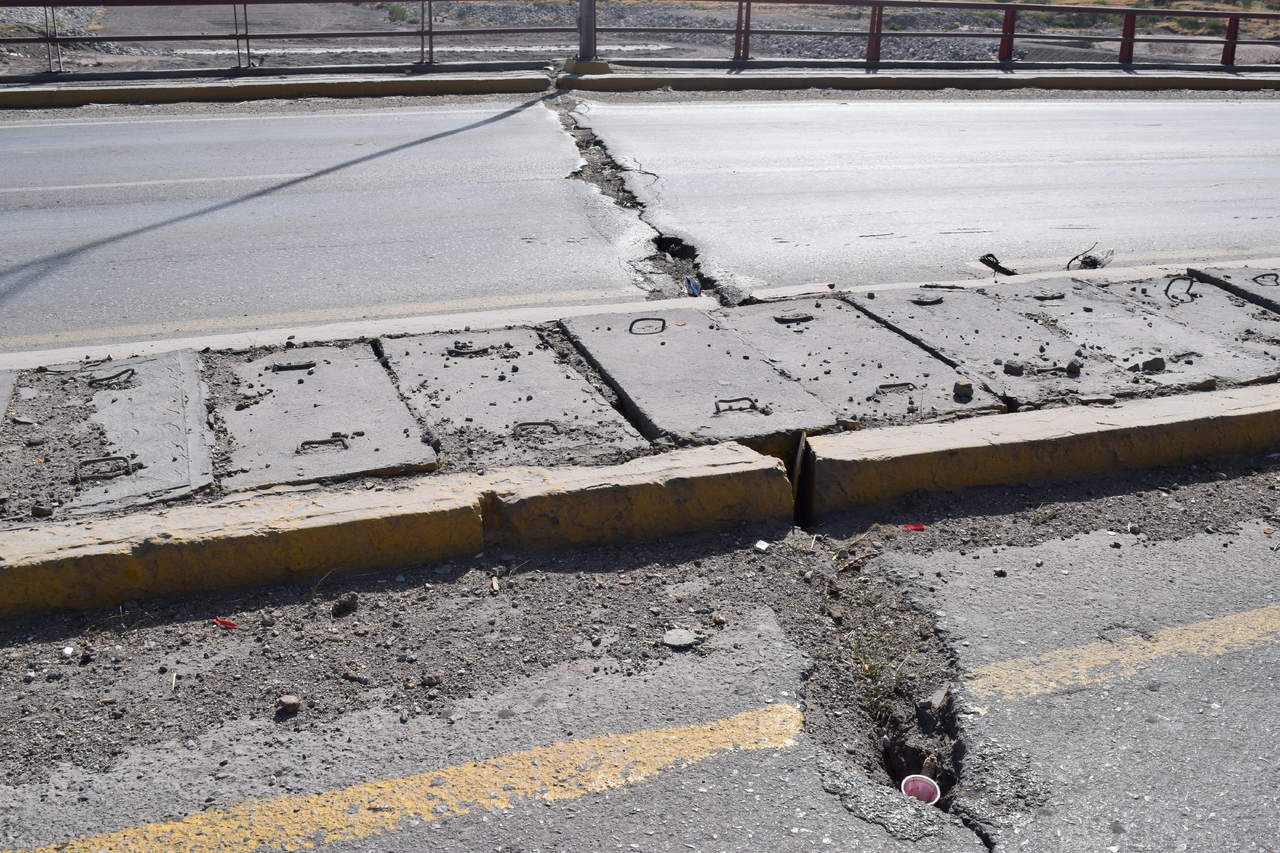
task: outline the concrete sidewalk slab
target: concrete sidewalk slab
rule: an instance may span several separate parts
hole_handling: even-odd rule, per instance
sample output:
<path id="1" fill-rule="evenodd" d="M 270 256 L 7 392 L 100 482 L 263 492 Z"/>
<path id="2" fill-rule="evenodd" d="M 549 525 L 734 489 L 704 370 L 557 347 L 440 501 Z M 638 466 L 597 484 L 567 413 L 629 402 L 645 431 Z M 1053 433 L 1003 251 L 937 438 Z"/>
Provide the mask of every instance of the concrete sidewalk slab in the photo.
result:
<path id="1" fill-rule="evenodd" d="M 1189 275 L 1199 281 L 1214 285 L 1249 301 L 1264 307 L 1271 311 L 1280 313 L 1280 268 L 1233 268 L 1205 267 L 1187 270 Z"/>
<path id="2" fill-rule="evenodd" d="M 923 424 L 810 438 L 804 513 L 819 516 L 855 506 L 885 501 L 917 489 L 940 491 L 978 486 L 1007 485 L 1092 475 L 1124 469 L 1157 467 L 1228 454 L 1268 452 L 1280 448 L 1280 389 L 1275 384 L 1135 401 L 1107 408 L 1081 406 L 1033 411 L 941 424 Z"/>
<path id="3" fill-rule="evenodd" d="M 1145 383 L 1174 388 L 1213 388 L 1219 383 L 1244 384 L 1275 379 L 1280 373 L 1280 353 L 1264 346 L 1243 344 L 1229 329 L 1248 323 L 1248 312 L 1231 305 L 1221 293 L 1216 305 L 1211 298 L 1181 311 L 1167 310 L 1182 303 L 1149 286 L 1103 287 L 1065 278 L 1041 282 L 1034 289 L 993 289 L 989 292 L 999 303 L 1064 331 L 1072 340 L 1111 359 L 1118 366 Z M 1217 335 L 1197 326 L 1209 319 L 1216 319 Z M 1145 289 L 1146 301 L 1129 296 Z M 1195 326 L 1182 319 L 1201 321 Z"/>
<path id="4" fill-rule="evenodd" d="M 1004 307 L 983 289 L 958 290 L 921 288 L 847 294 L 846 298 L 856 306 L 968 372 L 981 377 L 991 391 L 1019 405 L 1038 405 L 1075 396 L 1097 396 L 1131 392 L 1131 379 L 1095 350 L 1090 350 L 1059 332 Z"/>
<path id="5" fill-rule="evenodd" d="M 114 455 L 124 458 L 129 473 L 100 480 L 80 493 L 71 505 L 75 513 L 181 498 L 213 484 L 213 475 L 205 399 L 197 354 L 185 350 L 163 355 L 113 362 L 80 372 L 88 386 L 100 389 L 92 394 L 93 422 L 100 424 Z M 92 473 L 83 461 L 81 469 L 87 479 Z M 120 381 L 110 379 L 124 374 Z"/>
<path id="6" fill-rule="evenodd" d="M 436 441 L 449 465 L 481 465 L 487 468 L 514 465 L 583 464 L 616 461 L 646 450 L 650 445 L 572 366 L 565 362 L 530 328 L 509 329 L 382 339 L 381 344 L 402 396 Z"/>
<path id="7" fill-rule="evenodd" d="M 1170 318 L 1181 324 L 1230 343 L 1231 347 L 1274 362 L 1280 359 L 1280 314 L 1264 308 L 1219 287 L 1188 281 L 1184 272 L 1110 282 L 1090 279 L 1090 287 L 1116 294 L 1149 310 Z"/>
<path id="8" fill-rule="evenodd" d="M 225 366 L 234 376 L 238 394 L 217 401 L 218 413 L 230 437 L 229 471 L 221 472 L 221 483 L 229 490 L 352 477 L 365 474 L 428 471 L 439 465 L 436 453 L 428 444 L 369 346 L 359 344 L 346 347 L 296 347 Z"/>
<path id="9" fill-rule="evenodd" d="M 837 419 L 854 424 L 898 423 L 965 413 L 1004 410 L 1004 404 L 948 364 L 837 298 L 790 300 L 723 310 L 713 315 L 717 321 L 741 334 L 745 340 L 832 410 Z"/>
<path id="10" fill-rule="evenodd" d="M 765 355 L 703 312 L 679 308 L 655 310 L 629 315 L 605 315 L 574 318 L 561 322 L 568 334 L 621 397 L 624 406 L 650 439 L 666 434 L 693 443 L 739 440 L 783 454 L 789 435 L 801 430 L 829 427 L 835 419 L 824 404 L 770 364 Z"/>

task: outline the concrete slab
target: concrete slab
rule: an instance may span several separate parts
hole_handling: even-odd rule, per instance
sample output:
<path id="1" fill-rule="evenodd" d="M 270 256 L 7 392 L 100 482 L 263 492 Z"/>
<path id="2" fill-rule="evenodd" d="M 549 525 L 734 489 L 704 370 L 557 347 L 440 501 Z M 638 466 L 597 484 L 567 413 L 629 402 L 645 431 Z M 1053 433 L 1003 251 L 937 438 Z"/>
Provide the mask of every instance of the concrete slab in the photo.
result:
<path id="1" fill-rule="evenodd" d="M 1018 404 L 1034 406 L 1078 396 L 1133 393 L 1132 377 L 1122 372 L 1096 351 L 1087 349 L 1058 331 L 1004 307 L 984 289 L 932 289 L 924 287 L 848 294 L 844 297 L 876 318 L 894 327 L 951 363 L 981 377 L 992 392 Z"/>
<path id="2" fill-rule="evenodd" d="M 428 335 L 382 340 L 383 349 L 395 375 L 401 394 L 440 445 L 449 466 L 471 463 L 487 466 L 577 464 L 618 461 L 646 450 L 650 446 L 584 377 L 558 357 L 533 329 L 515 328 L 504 330 Z"/>
<path id="3" fill-rule="evenodd" d="M 182 497 L 212 484 L 213 479 L 207 419 L 198 356 L 189 350 L 121 361 L 80 371 L 88 386 L 100 389 L 92 394 L 93 421 L 102 427 L 115 461 L 79 462 L 79 475 L 84 483 L 94 477 L 95 485 L 86 485 L 70 506 L 75 513 Z"/>
<path id="4" fill-rule="evenodd" d="M 681 440 L 700 443 L 741 439 L 760 448 L 787 434 L 831 425 L 835 418 L 821 401 L 778 371 L 761 352 L 703 312 L 677 308 L 625 315 L 603 315 L 563 320 L 563 327 L 621 397 L 625 408 L 648 438 L 668 434 Z"/>
<path id="5" fill-rule="evenodd" d="M 1088 280 L 1091 285 L 1139 303 L 1149 310 L 1168 316 L 1182 324 L 1231 342 L 1233 346 L 1269 357 L 1275 357 L 1280 346 L 1280 314 L 1255 304 L 1224 289 L 1200 282 L 1190 282 L 1178 273 L 1166 273 L 1158 275 L 1133 277 L 1118 281 Z"/>
<path id="6" fill-rule="evenodd" d="M 224 486 L 235 489 L 343 478 L 365 474 L 433 470 L 438 464 L 436 452 L 424 441 L 419 426 L 402 403 L 390 379 L 368 346 L 356 345 L 344 348 L 331 346 L 300 347 L 262 356 L 234 366 L 243 398 L 235 402 L 219 401 L 220 415 L 232 442 L 229 469 L 222 477 Z"/>
<path id="7" fill-rule="evenodd" d="M 10 398 L 17 379 L 17 372 L 9 371 L 0 371 L 0 417 L 2 417 L 7 413 Z"/>
<path id="8" fill-rule="evenodd" d="M 1076 342 L 1109 358 L 1141 384 L 1202 389 L 1216 387 L 1219 383 L 1242 384 L 1273 380 L 1280 372 L 1280 351 L 1259 345 L 1241 346 L 1230 327 L 1248 319 L 1246 312 L 1227 302 L 1228 295 L 1218 290 L 1192 302 L 1192 296 L 1165 296 L 1164 281 L 1143 285 L 1098 286 L 1066 277 L 1042 282 L 1031 288 L 992 288 L 990 294 L 1003 305 L 1059 329 Z M 1185 288 L 1185 281 L 1175 288 L 1180 294 Z M 1177 310 L 1185 298 L 1188 307 Z"/>
<path id="9" fill-rule="evenodd" d="M 981 411 L 1004 411 L 1004 404 L 961 372 L 841 300 L 833 298 L 808 298 L 748 306 L 718 312 L 713 316 L 765 354 L 774 365 L 797 380 L 836 414 L 837 418 L 854 423 L 897 423 Z"/>
<path id="10" fill-rule="evenodd" d="M 1188 270 L 1188 274 L 1201 281 L 1215 285 L 1249 301 L 1262 306 L 1274 312 L 1280 313 L 1280 270 L 1273 268 L 1262 269 L 1245 267 L 1237 268 L 1199 267 Z"/>

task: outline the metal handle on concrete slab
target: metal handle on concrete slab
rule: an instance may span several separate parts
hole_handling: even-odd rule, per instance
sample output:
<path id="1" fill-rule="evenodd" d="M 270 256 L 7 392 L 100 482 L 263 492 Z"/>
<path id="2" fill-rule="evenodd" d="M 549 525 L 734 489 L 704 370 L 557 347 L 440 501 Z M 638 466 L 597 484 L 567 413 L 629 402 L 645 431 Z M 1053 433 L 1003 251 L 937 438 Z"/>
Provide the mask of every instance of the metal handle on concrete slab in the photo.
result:
<path id="1" fill-rule="evenodd" d="M 1253 277 L 1252 281 L 1260 286 L 1280 286 L 1280 273 L 1272 272 L 1258 274 Z"/>
<path id="2" fill-rule="evenodd" d="M 900 382 L 896 383 L 884 383 L 877 386 L 876 391 L 877 394 L 899 391 L 912 391 L 916 390 L 916 384 L 909 382 Z"/>
<path id="3" fill-rule="evenodd" d="M 329 438 L 309 440 L 305 440 L 299 444 L 296 453 L 302 453 L 312 448 L 328 446 L 340 446 L 341 449 L 345 450 L 349 449 L 349 445 L 345 437 L 334 436 Z"/>
<path id="4" fill-rule="evenodd" d="M 754 398 L 746 397 L 739 397 L 737 398 L 731 398 L 717 399 L 715 402 L 715 414 L 719 414 L 725 411 L 742 411 L 759 410 L 758 402 Z M 743 408 L 735 408 L 732 404 L 744 403 L 748 404 Z"/>
<path id="5" fill-rule="evenodd" d="M 778 323 L 785 325 L 808 322 L 812 321 L 815 317 L 811 314 L 798 312 L 789 314 L 775 315 L 773 319 Z"/>
<path id="6" fill-rule="evenodd" d="M 133 378 L 137 371 L 131 367 L 126 367 L 114 374 L 100 377 L 90 377 L 88 380 L 88 385 L 95 388 L 100 387 L 117 382 L 125 382 Z"/>
<path id="7" fill-rule="evenodd" d="M 76 482 L 80 482 L 87 479 L 111 479 L 129 474 L 133 471 L 133 465 L 128 457 L 117 455 L 83 459 L 76 462 L 75 469 Z M 82 469 L 87 466 L 105 463 L 117 463 L 123 466 L 116 469 L 85 473 Z"/>
<path id="8" fill-rule="evenodd" d="M 559 434 L 560 430 L 556 423 L 548 421 L 538 421 L 536 422 L 520 422 L 515 424 L 512 429 L 513 434 L 518 435 L 525 431 L 537 428 L 550 428 L 554 433 Z"/>
<path id="9" fill-rule="evenodd" d="M 314 361 L 299 361 L 295 362 L 282 362 L 271 365 L 272 372 L 279 372 L 301 370 L 309 370 L 315 368 L 318 364 Z"/>
<path id="10" fill-rule="evenodd" d="M 1194 301 L 1195 295 L 1191 292 L 1196 280 L 1185 274 L 1178 274 L 1170 277 L 1164 290 L 1165 296 L 1172 302 L 1184 303 Z M 1182 295 L 1188 297 L 1184 299 L 1170 292 L 1172 285 L 1179 280 L 1185 280 L 1187 283 L 1186 291 Z"/>
<path id="11" fill-rule="evenodd" d="M 628 328 L 628 333 L 636 335 L 649 335 L 662 333 L 666 327 L 666 322 L 665 318 L 657 317 L 644 317 L 633 319 Z M 656 322 L 661 324 L 658 328 L 651 330 L 636 331 L 637 324 L 645 322 Z"/>
<path id="12" fill-rule="evenodd" d="M 447 348 L 447 355 L 455 357 L 470 357 L 484 355 L 490 351 L 491 347 L 487 345 L 479 347 L 475 347 L 461 342 Z"/>

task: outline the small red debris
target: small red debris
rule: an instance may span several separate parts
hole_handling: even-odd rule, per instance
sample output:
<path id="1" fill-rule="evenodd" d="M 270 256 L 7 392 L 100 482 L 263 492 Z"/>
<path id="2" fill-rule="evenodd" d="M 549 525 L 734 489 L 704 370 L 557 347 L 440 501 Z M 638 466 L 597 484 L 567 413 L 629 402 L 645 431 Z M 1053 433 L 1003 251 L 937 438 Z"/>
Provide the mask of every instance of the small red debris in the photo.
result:
<path id="1" fill-rule="evenodd" d="M 233 621 L 218 617 L 216 617 L 212 620 L 215 625 L 225 629 L 233 629 L 238 628 L 238 624 Z"/>
<path id="2" fill-rule="evenodd" d="M 909 524 L 904 524 L 903 529 L 911 531 L 923 531 L 927 528 L 924 524 L 916 523 Z"/>

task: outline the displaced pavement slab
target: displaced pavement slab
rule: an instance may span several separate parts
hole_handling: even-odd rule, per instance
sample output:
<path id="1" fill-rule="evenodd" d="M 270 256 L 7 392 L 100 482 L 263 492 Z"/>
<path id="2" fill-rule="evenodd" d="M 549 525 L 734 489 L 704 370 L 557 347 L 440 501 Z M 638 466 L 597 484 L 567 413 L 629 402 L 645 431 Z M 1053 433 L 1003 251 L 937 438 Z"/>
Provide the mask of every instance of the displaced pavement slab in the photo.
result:
<path id="1" fill-rule="evenodd" d="M 0 465 L 2 487 L 23 503 L 22 509 L 37 516 L 58 514 L 62 509 L 76 515 L 183 497 L 213 484 L 204 395 L 196 353 L 186 350 L 151 356 L 105 362 L 58 365 L 24 374 L 9 402 L 15 413 L 0 428 L 0 437 L 9 436 L 13 448 Z"/>
<path id="2" fill-rule="evenodd" d="M 748 96 L 720 95 L 681 103 L 582 103 L 579 122 L 595 131 L 627 173 L 628 186 L 646 206 L 646 218 L 663 232 L 697 247 L 703 271 L 728 283 L 782 285 L 832 281 L 842 285 L 961 278 L 986 273 L 970 264 L 992 250 L 1020 271 L 1058 269 L 1092 242 L 1121 247 L 1130 264 L 1163 263 L 1174 257 L 1222 257 L 1223 246 L 1274 247 L 1280 200 L 1272 190 L 1279 166 L 1274 139 L 1280 115 L 1266 102 L 966 98 L 961 100 L 869 100 L 854 96 L 832 100 L 754 101 Z M 1194 126 L 1195 134 L 1169 133 L 1174 126 Z"/>
<path id="3" fill-rule="evenodd" d="M 215 396 L 215 403 L 230 442 L 228 470 L 219 472 L 224 487 L 238 489 L 357 476 L 434 470 L 439 461 L 369 346 L 360 344 L 344 347 L 330 346 L 296 347 L 236 361 L 226 354 L 208 359 L 215 371 L 229 371 L 234 393 Z"/>
<path id="4" fill-rule="evenodd" d="M 1254 344 L 1245 346 L 1231 334 L 1212 334 L 1201 327 L 1215 307 L 1243 323 L 1249 316 L 1226 301 L 1228 295 L 1217 292 L 1188 308 L 1175 312 L 1164 307 L 1171 304 L 1162 287 L 1153 295 L 1151 286 L 1103 287 L 1065 277 L 1037 282 L 1033 287 L 1006 286 L 987 290 L 1001 305 L 1017 310 L 1030 318 L 1061 329 L 1071 340 L 1106 356 L 1131 375 L 1163 387 L 1205 389 L 1216 387 L 1219 383 L 1242 384 L 1273 380 L 1280 372 L 1280 350 Z M 1145 299 L 1130 298 L 1129 289 L 1136 295 L 1146 290 Z M 1184 319 L 1202 318 L 1196 325 L 1180 322 Z M 1216 325 L 1226 328 L 1228 321 L 1222 317 Z"/>
<path id="5" fill-rule="evenodd" d="M 1200 267 L 1188 270 L 1188 274 L 1198 280 L 1215 285 L 1274 312 L 1280 312 L 1280 270 L 1243 267 L 1233 268 Z"/>
<path id="6" fill-rule="evenodd" d="M 990 391 L 1020 406 L 1035 406 L 1076 397 L 1137 393 L 1130 376 L 1117 369 L 1109 360 L 1053 329 L 999 305 L 984 289 L 921 288 L 856 292 L 845 296 L 853 304 L 971 374 L 982 376 Z"/>
<path id="7" fill-rule="evenodd" d="M 383 706 L 381 668 L 344 664 L 369 675 L 337 682 L 374 704 L 315 724 L 309 721 L 322 711 L 304 700 L 300 715 L 260 713 L 214 723 L 186 740 L 120 749 L 106 771 L 61 763 L 48 779 L 5 786 L 0 834 L 8 847 L 28 848 L 83 838 L 83 849 L 241 853 L 261 847 L 342 851 L 381 849 L 468 851 L 481 849 L 642 850 L 874 850 L 889 853 L 984 853 L 985 847 L 957 818 L 902 796 L 828 756 L 805 729 L 800 697 L 813 662 L 791 642 L 770 607 L 746 606 L 726 608 L 727 627 L 697 630 L 697 651 L 669 653 L 638 667 L 614 657 L 620 647 L 650 642 L 609 622 L 607 608 L 590 613 L 596 642 L 575 633 L 576 659 L 509 673 L 496 687 L 453 697 L 437 714 Z M 428 586 L 423 594 L 435 603 L 410 619 L 439 623 L 439 640 L 470 640 L 456 653 L 463 670 L 439 673 L 435 694 L 464 677 L 472 654 L 505 656 L 525 643 L 515 632 L 544 631 L 505 602 L 443 595 Z M 200 637 L 218 652 L 168 689 L 168 675 L 145 674 L 180 702 L 190 702 L 203 672 L 241 670 L 244 656 L 262 657 L 255 625 L 246 630 Z M 658 588 L 654 603 L 675 602 L 692 593 L 688 583 Z M 261 704 L 270 707 L 277 692 L 267 689 Z M 430 705 L 424 689 L 414 698 Z"/>
<path id="8" fill-rule="evenodd" d="M 997 743 L 1027 756 L 1024 772 L 1006 789 L 976 787 L 964 793 L 999 850 L 1097 851 L 1102 850 L 1273 850 L 1280 795 L 1267 781 L 1275 777 L 1274 743 L 1280 732 L 1273 707 L 1280 684 L 1280 581 L 1275 571 L 1277 538 L 1269 524 L 1246 522 L 1237 528 L 1175 541 L 1147 542 L 1145 534 L 1097 532 L 1036 546 L 883 557 L 881 563 L 915 586 L 925 607 L 935 612 L 966 673 L 961 710 L 963 736 L 972 744 Z"/>
<path id="9" fill-rule="evenodd" d="M 564 329 L 621 398 L 625 408 L 649 438 L 669 435 L 683 441 L 699 443 L 729 440 L 766 443 L 785 434 L 833 425 L 834 416 L 822 402 L 771 366 L 766 357 L 736 334 L 699 310 L 657 308 L 646 313 L 576 317 L 561 322 Z"/>
<path id="10" fill-rule="evenodd" d="M 1218 287 L 1190 280 L 1185 276 L 1177 275 L 1157 278 L 1110 282 L 1090 281 L 1093 287 L 1117 294 L 1129 300 L 1140 303 L 1146 308 L 1220 340 L 1227 340 L 1236 351 L 1242 349 L 1273 362 L 1280 360 L 1280 314 L 1267 309 Z"/>
<path id="11" fill-rule="evenodd" d="M 952 415 L 1005 410 L 1002 402 L 951 366 L 837 298 L 821 298 L 780 301 L 723 310 L 714 314 L 715 320 L 739 333 L 782 371 L 797 380 L 841 419 L 857 424 L 899 423 Z"/>
<path id="12" fill-rule="evenodd" d="M 619 462 L 648 450 L 649 444 L 572 365 L 564 363 L 533 329 L 514 329 L 382 339 L 382 347 L 403 398 L 439 445 L 447 468 L 608 463 Z"/>

